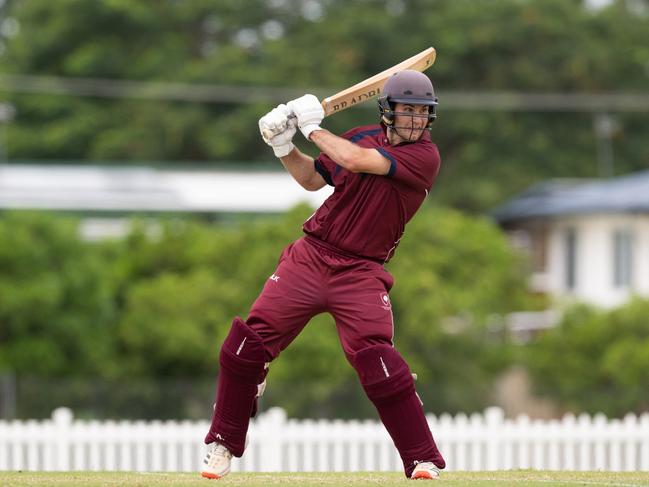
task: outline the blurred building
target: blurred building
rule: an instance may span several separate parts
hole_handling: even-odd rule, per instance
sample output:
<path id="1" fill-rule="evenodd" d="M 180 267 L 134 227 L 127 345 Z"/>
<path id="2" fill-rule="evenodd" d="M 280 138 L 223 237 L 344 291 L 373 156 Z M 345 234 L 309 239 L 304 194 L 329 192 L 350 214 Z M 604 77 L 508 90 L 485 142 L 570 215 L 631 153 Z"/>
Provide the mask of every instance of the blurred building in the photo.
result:
<path id="1" fill-rule="evenodd" d="M 530 255 L 533 268 L 531 286 L 533 290 L 549 294 L 559 300 L 578 300 L 606 308 L 621 305 L 633 295 L 649 297 L 649 170 L 605 180 L 553 180 L 536 185 L 502 205 L 493 212 L 493 216 L 510 237 L 513 243 Z"/>
<path id="2" fill-rule="evenodd" d="M 161 169 L 149 167 L 121 167 L 99 166 L 0 164 L 0 210 L 13 209 L 35 209 L 77 212 L 83 215 L 82 232 L 89 239 L 123 235 L 127 229 L 125 216 L 134 214 L 187 213 L 195 214 L 262 213 L 281 213 L 302 202 L 318 207 L 334 188 L 327 187 L 317 192 L 308 192 L 298 186 L 286 171 L 268 171 Z"/>
<path id="3" fill-rule="evenodd" d="M 533 186 L 496 209 L 492 214 L 515 246 L 529 255 L 532 268 L 529 285 L 533 291 L 549 295 L 558 306 L 541 312 L 524 312 L 510 313 L 505 319 L 514 340 L 525 342 L 544 329 L 554 327 L 561 318 L 561 304 L 578 301 L 606 308 L 614 307 L 622 304 L 634 295 L 649 297 L 649 170 L 604 180 L 551 180 Z M 512 368 L 499 379 L 496 390 L 499 404 L 510 415 L 523 413 L 542 418 L 554 417 L 558 412 L 556 405 L 533 395 L 530 378 L 523 368 Z"/>

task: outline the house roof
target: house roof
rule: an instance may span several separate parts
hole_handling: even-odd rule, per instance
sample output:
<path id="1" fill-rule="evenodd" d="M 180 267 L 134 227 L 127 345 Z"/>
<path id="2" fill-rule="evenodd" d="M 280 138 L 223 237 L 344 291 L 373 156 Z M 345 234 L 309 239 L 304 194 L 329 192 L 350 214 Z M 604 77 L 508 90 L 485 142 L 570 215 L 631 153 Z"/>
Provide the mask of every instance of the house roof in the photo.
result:
<path id="1" fill-rule="evenodd" d="M 500 223 L 518 220 L 581 214 L 622 213 L 649 213 L 649 170 L 643 171 L 605 180 L 551 180 L 535 185 L 492 211 L 492 216 Z"/>
<path id="2" fill-rule="evenodd" d="M 330 193 L 332 188 L 328 187 L 316 192 L 304 191 L 285 170 L 256 172 L 203 170 L 177 170 L 146 167 L 118 167 L 96 166 L 0 164 L 0 209 L 46 209 L 103 212 L 255 212 L 281 212 L 301 202 L 306 202 L 318 207 Z"/>

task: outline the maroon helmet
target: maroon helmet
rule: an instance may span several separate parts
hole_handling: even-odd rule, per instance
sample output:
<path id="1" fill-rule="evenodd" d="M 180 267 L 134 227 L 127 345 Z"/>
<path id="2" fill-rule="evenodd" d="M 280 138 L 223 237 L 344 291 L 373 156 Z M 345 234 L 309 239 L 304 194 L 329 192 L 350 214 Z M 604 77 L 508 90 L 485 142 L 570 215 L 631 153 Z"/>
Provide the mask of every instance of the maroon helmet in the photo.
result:
<path id="1" fill-rule="evenodd" d="M 406 70 L 396 73 L 387 80 L 378 99 L 379 110 L 381 116 L 381 120 L 385 125 L 390 126 L 394 124 L 394 103 L 404 103 L 429 106 L 428 123 L 429 127 L 436 117 L 436 107 L 438 100 L 435 95 L 432 83 L 426 75 L 418 71 L 412 70 Z"/>

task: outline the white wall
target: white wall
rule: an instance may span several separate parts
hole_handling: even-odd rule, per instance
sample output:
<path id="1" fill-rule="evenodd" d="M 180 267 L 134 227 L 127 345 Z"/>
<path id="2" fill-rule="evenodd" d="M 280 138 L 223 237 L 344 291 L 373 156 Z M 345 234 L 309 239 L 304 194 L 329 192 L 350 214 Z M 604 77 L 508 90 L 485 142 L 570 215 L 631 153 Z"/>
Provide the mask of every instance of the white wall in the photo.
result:
<path id="1" fill-rule="evenodd" d="M 622 304 L 633 294 L 649 297 L 649 215 L 585 215 L 555 219 L 551 224 L 548 249 L 547 291 L 560 299 L 574 298 L 603 307 L 613 307 Z M 628 229 L 634 234 L 633 249 L 633 274 L 631 286 L 624 288 L 615 287 L 613 280 L 614 258 L 614 232 L 620 229 Z M 577 237 L 577 268 L 576 287 L 571 291 L 566 286 L 565 244 L 564 235 L 571 227 L 575 230 Z"/>
<path id="2" fill-rule="evenodd" d="M 258 171 L 178 170 L 131 166 L 126 167 L 46 165 L 18 165 L 0 164 L 0 209 L 43 209 L 58 210 L 139 212 L 148 211 L 203 212 L 282 212 L 301 202 L 307 202 L 316 208 L 334 191 L 329 185 L 316 192 L 305 191 L 278 163 L 278 171 Z"/>

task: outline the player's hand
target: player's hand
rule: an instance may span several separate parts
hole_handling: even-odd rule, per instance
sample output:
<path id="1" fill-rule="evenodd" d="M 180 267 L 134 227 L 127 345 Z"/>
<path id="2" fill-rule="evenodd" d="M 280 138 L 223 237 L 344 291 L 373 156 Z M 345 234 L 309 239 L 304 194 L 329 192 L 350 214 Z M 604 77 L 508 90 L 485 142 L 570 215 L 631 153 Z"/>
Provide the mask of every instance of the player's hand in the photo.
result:
<path id="1" fill-rule="evenodd" d="M 276 157 L 283 157 L 289 154 L 293 149 L 292 139 L 296 132 L 296 126 L 295 117 L 290 109 L 284 104 L 279 105 L 259 120 L 259 127 L 262 137 L 267 144 L 272 147 Z"/>
<path id="2" fill-rule="evenodd" d="M 295 147 L 292 140 L 297 130 L 297 126 L 295 118 L 289 118 L 286 126 L 283 131 L 271 137 L 266 143 L 271 146 L 274 152 L 275 156 L 279 158 L 288 155 Z"/>
<path id="3" fill-rule="evenodd" d="M 294 113 L 297 118 L 298 126 L 306 139 L 308 140 L 311 133 L 315 130 L 321 129 L 320 124 L 324 116 L 324 110 L 318 98 L 311 94 L 307 94 L 299 98 L 292 100 L 287 103 L 288 108 Z"/>

